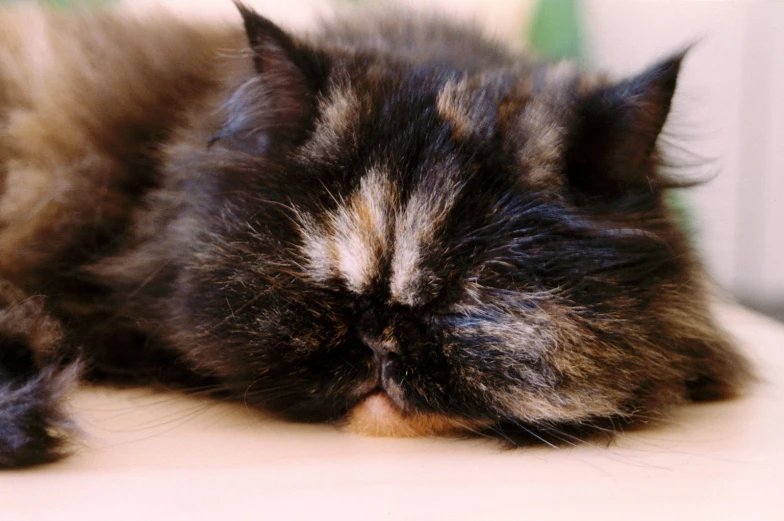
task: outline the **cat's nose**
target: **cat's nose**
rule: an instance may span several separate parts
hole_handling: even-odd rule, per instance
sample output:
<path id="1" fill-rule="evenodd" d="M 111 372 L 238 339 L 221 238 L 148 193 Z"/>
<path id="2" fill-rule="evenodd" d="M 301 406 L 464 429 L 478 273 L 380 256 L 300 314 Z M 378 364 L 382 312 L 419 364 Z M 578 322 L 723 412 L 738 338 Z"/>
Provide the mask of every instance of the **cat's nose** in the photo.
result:
<path id="1" fill-rule="evenodd" d="M 396 342 L 389 340 L 385 340 L 373 338 L 362 338 L 363 342 L 373 351 L 376 360 L 383 372 L 386 368 L 398 358 L 399 354 L 399 350 Z"/>

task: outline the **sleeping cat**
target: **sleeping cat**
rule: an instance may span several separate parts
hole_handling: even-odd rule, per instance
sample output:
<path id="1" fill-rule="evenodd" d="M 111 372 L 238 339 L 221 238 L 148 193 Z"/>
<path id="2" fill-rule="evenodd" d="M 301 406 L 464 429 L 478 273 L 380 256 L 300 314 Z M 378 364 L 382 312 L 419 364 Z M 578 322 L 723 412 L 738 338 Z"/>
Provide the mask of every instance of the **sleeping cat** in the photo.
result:
<path id="1" fill-rule="evenodd" d="M 238 5 L 245 27 L 200 26 L 166 17 L 138 19 L 112 12 L 70 13 L 28 7 L 0 10 L 0 300 L 0 467 L 26 466 L 62 457 L 75 427 L 60 407 L 76 379 L 201 387 L 292 420 L 336 422 L 353 431 L 376 436 L 489 434 L 515 443 L 525 435 L 554 440 L 572 429 L 594 429 L 657 417 L 679 402 L 727 397 L 738 391 L 748 373 L 746 363 L 711 318 L 699 265 L 663 197 L 678 182 L 660 173 L 657 139 L 668 114 L 682 56 L 673 56 L 622 82 L 566 64 L 538 63 L 485 39 L 475 31 L 436 20 L 374 14 L 336 21 L 309 36 L 293 37 L 248 8 Z"/>

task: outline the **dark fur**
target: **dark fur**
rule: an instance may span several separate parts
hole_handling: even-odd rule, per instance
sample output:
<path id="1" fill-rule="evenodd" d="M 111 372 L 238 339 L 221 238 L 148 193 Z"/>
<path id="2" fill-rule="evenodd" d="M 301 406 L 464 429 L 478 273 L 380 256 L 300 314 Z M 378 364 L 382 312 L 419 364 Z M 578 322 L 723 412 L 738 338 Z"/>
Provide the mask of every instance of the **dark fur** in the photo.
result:
<path id="1" fill-rule="evenodd" d="M 747 375 L 746 364 L 711 319 L 699 266 L 663 198 L 673 181 L 658 173 L 656 141 L 667 116 L 682 56 L 673 57 L 620 84 L 599 75 L 529 61 L 483 39 L 472 31 L 436 21 L 388 17 L 332 24 L 308 39 L 296 39 L 242 6 L 248 50 L 239 29 L 194 28 L 173 20 L 143 23 L 120 20 L 111 14 L 35 14 L 72 38 L 78 53 L 54 57 L 79 64 L 90 53 L 105 83 L 71 65 L 64 98 L 47 109 L 22 89 L 9 64 L 0 74 L 3 126 L 0 157 L 10 199 L 17 168 L 41 176 L 39 206 L 7 212 L 0 237 L 5 306 L 0 327 L 0 467 L 53 460 L 71 428 L 58 405 L 75 369 L 56 370 L 83 359 L 87 378 L 213 384 L 224 395 L 303 422 L 340 420 L 372 391 L 384 390 L 404 415 L 433 414 L 508 437 L 521 430 L 546 432 L 655 417 L 677 402 L 732 396 Z M 55 170 L 76 188 L 53 199 L 48 192 Z M 20 113 L 32 118 L 20 131 Z"/>

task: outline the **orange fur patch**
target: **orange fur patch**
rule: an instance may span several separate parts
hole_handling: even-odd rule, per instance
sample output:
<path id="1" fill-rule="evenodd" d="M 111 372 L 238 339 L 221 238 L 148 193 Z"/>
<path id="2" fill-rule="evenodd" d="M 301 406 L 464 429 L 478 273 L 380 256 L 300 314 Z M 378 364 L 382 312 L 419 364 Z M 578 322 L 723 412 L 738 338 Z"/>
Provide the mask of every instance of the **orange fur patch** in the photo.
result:
<path id="1" fill-rule="evenodd" d="M 344 428 L 351 433 L 374 437 L 395 437 L 399 438 L 429 436 L 456 436 L 469 433 L 476 427 L 475 423 L 438 414 L 422 413 L 404 413 L 385 393 L 376 393 L 369 396 L 349 412 L 347 419 L 348 421 Z"/>

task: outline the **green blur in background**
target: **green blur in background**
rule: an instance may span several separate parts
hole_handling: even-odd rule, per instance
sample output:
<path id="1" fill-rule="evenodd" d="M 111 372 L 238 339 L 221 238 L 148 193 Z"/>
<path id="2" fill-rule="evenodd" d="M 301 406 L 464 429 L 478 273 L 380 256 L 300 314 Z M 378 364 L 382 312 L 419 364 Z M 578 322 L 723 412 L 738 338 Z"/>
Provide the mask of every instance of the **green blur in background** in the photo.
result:
<path id="1" fill-rule="evenodd" d="M 528 42 L 532 49 L 541 56 L 548 59 L 558 59 L 562 58 L 580 60 L 584 57 L 578 0 L 541 0 L 536 5 L 532 22 L 528 36 Z"/>

